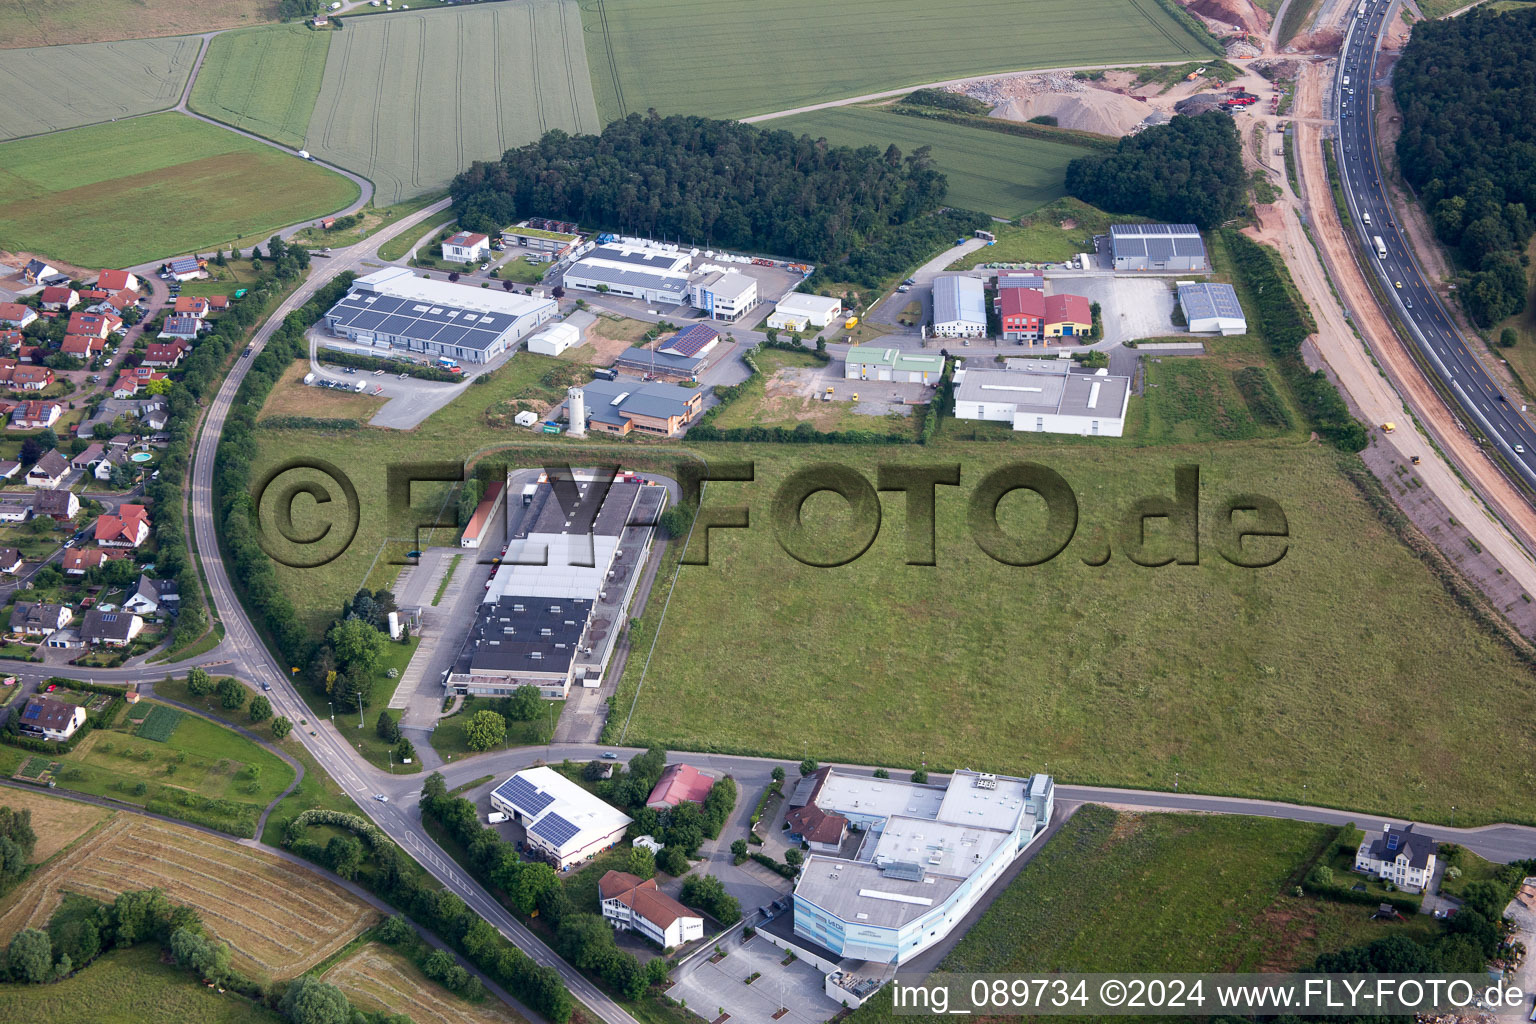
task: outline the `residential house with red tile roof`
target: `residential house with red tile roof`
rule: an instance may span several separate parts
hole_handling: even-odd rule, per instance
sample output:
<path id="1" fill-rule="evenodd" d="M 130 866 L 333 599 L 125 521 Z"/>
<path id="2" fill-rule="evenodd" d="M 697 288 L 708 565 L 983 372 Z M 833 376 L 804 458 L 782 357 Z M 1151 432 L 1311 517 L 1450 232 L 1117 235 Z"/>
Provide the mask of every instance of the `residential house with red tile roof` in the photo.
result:
<path id="1" fill-rule="evenodd" d="M 175 301 L 173 313 L 178 316 L 191 316 L 201 320 L 209 311 L 209 299 L 199 296 L 178 296 Z"/>
<path id="2" fill-rule="evenodd" d="M 67 286 L 49 286 L 42 290 L 40 298 L 42 308 L 50 310 L 65 310 L 73 308 L 79 300 L 78 292 Z"/>
<path id="3" fill-rule="evenodd" d="M 442 260 L 459 263 L 469 263 L 478 261 L 489 253 L 489 240 L 485 234 L 460 231 L 445 240 L 441 245 Z"/>
<path id="4" fill-rule="evenodd" d="M 664 949 L 670 949 L 703 937 L 703 920 L 700 915 L 659 890 L 654 879 L 642 880 L 630 873 L 610 870 L 599 881 L 599 893 L 603 917 L 617 929 L 637 931 Z"/>
<path id="5" fill-rule="evenodd" d="M 71 548 L 65 551 L 61 563 L 62 570 L 66 575 L 81 576 L 109 561 L 126 558 L 126 553 L 106 551 L 96 548 L 89 549 Z"/>
<path id="6" fill-rule="evenodd" d="M 24 337 L 20 330 L 0 330 L 0 350 L 9 350 L 20 346 Z"/>
<path id="7" fill-rule="evenodd" d="M 127 309 L 137 305 L 140 297 L 136 292 L 125 289 L 110 294 L 104 302 L 120 313 Z"/>
<path id="8" fill-rule="evenodd" d="M 52 370 L 45 366 L 29 365 L 14 365 L 8 369 L 3 369 L 3 363 L 9 362 L 14 364 L 14 360 L 0 360 L 0 381 L 12 390 L 27 391 L 40 391 L 52 384 L 54 379 Z"/>
<path id="9" fill-rule="evenodd" d="M 714 784 L 714 778 L 687 764 L 678 763 L 667 766 L 647 799 L 646 807 L 659 810 L 675 807 L 684 802 L 691 802 L 702 805 Z"/>
<path id="10" fill-rule="evenodd" d="M 90 335 L 100 339 L 106 339 L 110 333 L 122 327 L 124 322 L 114 314 L 97 313 L 81 311 L 71 313 L 66 329 L 68 334 Z"/>
<path id="11" fill-rule="evenodd" d="M 96 522 L 94 538 L 101 546 L 137 548 L 149 537 L 150 528 L 146 507 L 135 504 L 123 504 L 116 514 L 101 515 Z"/>
<path id="12" fill-rule="evenodd" d="M 37 312 L 30 307 L 20 303 L 10 302 L 0 303 L 0 323 L 18 328 L 24 327 L 37 319 Z"/>
<path id="13" fill-rule="evenodd" d="M 94 356 L 104 351 L 106 347 L 106 343 L 102 338 L 91 335 L 79 334 L 67 334 L 61 344 L 60 351 L 64 354 L 88 361 Z"/>
<path id="14" fill-rule="evenodd" d="M 18 406 L 11 417 L 11 426 L 15 429 L 41 429 L 52 426 L 62 414 L 62 408 L 58 403 L 34 400 L 25 402 Z"/>
<path id="15" fill-rule="evenodd" d="M 227 311 L 230 307 L 230 301 L 228 297 L 223 295 L 215 295 L 208 298 L 210 312 L 220 312 Z"/>
<path id="16" fill-rule="evenodd" d="M 83 301 L 92 302 L 96 302 L 107 298 L 110 293 L 106 291 L 92 288 L 93 289 L 85 289 L 78 292 L 79 298 Z"/>
<path id="17" fill-rule="evenodd" d="M 147 345 L 141 366 L 159 368 L 173 368 L 178 365 L 186 350 L 186 346 L 179 339 L 168 343 L 153 342 Z"/>
<path id="18" fill-rule="evenodd" d="M 102 270 L 95 285 L 101 289 L 111 291 L 129 290 L 136 291 L 141 287 L 140 279 L 130 271 L 122 270 Z"/>

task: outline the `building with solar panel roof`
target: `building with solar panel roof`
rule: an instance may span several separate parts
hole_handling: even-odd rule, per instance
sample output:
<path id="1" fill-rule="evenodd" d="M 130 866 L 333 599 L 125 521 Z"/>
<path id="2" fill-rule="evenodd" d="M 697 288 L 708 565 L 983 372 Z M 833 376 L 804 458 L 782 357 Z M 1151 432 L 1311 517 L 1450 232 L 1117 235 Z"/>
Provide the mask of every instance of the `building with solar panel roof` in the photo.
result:
<path id="1" fill-rule="evenodd" d="M 418 277 L 406 268 L 390 267 L 357 279 L 351 291 L 325 313 L 325 328 L 333 335 L 367 347 L 421 354 L 432 358 L 447 357 L 461 362 L 486 363 L 515 347 L 517 342 L 557 315 L 558 308 L 554 299 L 470 287 Z"/>
<path id="2" fill-rule="evenodd" d="M 828 768 L 805 780 L 789 802 L 793 811 L 840 818 L 851 830 L 837 854 L 813 852 L 807 858 L 793 894 L 793 935 L 844 958 L 899 966 L 944 938 L 1049 826 L 1054 804 L 1054 782 L 1044 773 L 1025 779 L 969 771 L 957 771 L 946 784 L 924 784 L 877 778 Z"/>
<path id="3" fill-rule="evenodd" d="M 545 857 L 560 871 L 587 860 L 619 842 L 633 819 L 547 766 L 538 766 L 518 772 L 497 787 L 490 796 L 492 806 L 523 826 L 528 847 Z"/>
<path id="4" fill-rule="evenodd" d="M 1110 240 L 1115 271 L 1191 271 L 1204 272 L 1209 269 L 1205 247 L 1197 227 L 1191 224 L 1122 224 L 1110 226 Z"/>
<path id="5" fill-rule="evenodd" d="M 1179 303 L 1191 333 L 1218 333 L 1225 336 L 1247 334 L 1246 320 L 1235 292 L 1231 284 L 1188 282 L 1177 283 Z"/>

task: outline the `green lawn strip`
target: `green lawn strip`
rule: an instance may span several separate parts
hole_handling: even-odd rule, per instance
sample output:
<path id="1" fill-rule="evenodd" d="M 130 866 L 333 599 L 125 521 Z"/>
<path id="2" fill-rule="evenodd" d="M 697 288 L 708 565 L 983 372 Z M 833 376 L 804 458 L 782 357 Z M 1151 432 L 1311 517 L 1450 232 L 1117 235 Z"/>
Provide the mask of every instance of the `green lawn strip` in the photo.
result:
<path id="1" fill-rule="evenodd" d="M 939 971 L 974 973 L 1093 972 L 1224 972 L 1283 971 L 1310 965 L 1318 955 L 1396 933 L 1418 938 L 1434 935 L 1439 925 L 1425 914 L 1397 924 L 1370 920 L 1375 908 L 1293 895 L 1297 875 L 1337 829 L 1327 826 L 1271 819 L 1215 815 L 1128 814 L 1090 804 L 1079 810 L 1029 863 L 939 966 Z M 896 1019 L 888 988 L 851 1017 L 854 1024 Z"/>
<path id="2" fill-rule="evenodd" d="M 1278 32 L 1277 41 L 1282 46 L 1288 43 L 1301 32 L 1318 7 L 1319 0 L 1292 0 L 1285 12 Z"/>
<path id="3" fill-rule="evenodd" d="M 981 211 L 998 217 L 1017 217 L 1063 196 L 1066 164 L 1088 152 L 1078 145 L 1002 134 L 971 126 L 917 117 L 906 117 L 881 109 L 852 106 L 826 109 L 770 121 L 765 126 L 826 139 L 834 145 L 896 147 L 906 155 L 925 145 L 931 147 L 934 165 L 946 175 L 949 186 L 945 201 L 950 206 Z"/>
<path id="4" fill-rule="evenodd" d="M 303 148 L 304 138 L 319 93 L 332 33 L 314 31 L 305 24 L 281 24 L 222 33 L 212 38 L 189 99 L 189 107 L 199 113 L 299 150 Z"/>
<path id="5" fill-rule="evenodd" d="M 357 186 L 340 175 L 224 129 L 175 113 L 165 113 L 27 139 L 0 147 L 0 175 L 9 183 L 0 208 L 0 246 L 42 253 L 84 266 L 125 266 L 225 244 L 250 234 L 263 238 L 279 227 L 338 210 L 357 197 Z"/>
<path id="6" fill-rule="evenodd" d="M 376 206 L 371 202 L 358 213 L 358 223 L 347 229 L 337 228 L 327 231 L 322 228 L 306 227 L 294 233 L 289 240 L 298 244 L 316 247 L 338 247 L 347 246 L 367 239 L 398 221 L 444 198 L 445 193 L 429 193 L 406 201 L 383 207 Z M 393 244 L 393 240 L 385 245 Z"/>
<path id="7" fill-rule="evenodd" d="M 411 637 L 407 643 L 389 643 L 385 645 L 384 656 L 374 674 L 375 679 L 371 702 L 363 711 L 364 728 L 358 728 L 358 716 L 354 710 L 344 713 L 340 706 L 336 708 L 335 724 L 339 732 L 371 763 L 377 767 L 389 769 L 396 773 L 412 773 L 421 771 L 420 759 L 415 759 L 411 765 L 402 765 L 398 757 L 393 757 L 394 744 L 387 742 L 378 735 L 376 727 L 379 715 L 385 711 L 419 643 L 419 638 Z M 399 674 L 391 680 L 387 673 L 392 668 Z M 390 714 L 398 720 L 400 712 L 395 711 Z M 313 707 L 318 700 L 310 702 Z M 300 685 L 301 690 L 308 688 Z"/>
<path id="8" fill-rule="evenodd" d="M 466 740 L 464 726 L 469 717 L 477 711 L 495 709 L 497 701 L 493 698 L 472 696 L 465 699 L 459 711 L 448 717 L 439 719 L 431 734 L 431 746 L 446 762 L 479 752 L 470 750 Z M 558 720 L 560 702 L 546 702 L 545 713 L 532 721 L 507 723 L 505 748 L 541 745 L 548 743 L 553 730 L 553 723 Z"/>
<path id="9" fill-rule="evenodd" d="M 330 809 L 362 817 L 366 817 L 352 798 L 342 790 L 339 784 L 320 767 L 313 757 L 295 736 L 284 741 L 282 749 L 304 766 L 304 775 L 292 792 L 282 799 L 274 808 L 259 839 L 263 844 L 280 848 L 287 823 L 303 811 L 316 808 Z M 316 728 L 313 722 L 306 724 L 295 723 L 295 730 Z M 336 830 L 334 834 L 351 834 Z"/>
<path id="10" fill-rule="evenodd" d="M 462 558 L 462 554 L 454 554 L 435 592 L 431 603 L 434 607 L 439 604 Z"/>
<path id="11" fill-rule="evenodd" d="M 658 5 L 644 0 L 608 0 L 580 4 L 597 105 L 604 121 L 654 108 L 661 112 L 736 117 L 967 76 L 1029 68 L 1200 58 L 1211 53 L 1207 39 L 1198 38 L 1155 0 L 1111 0 L 1086 7 L 1063 0 L 1038 0 L 1027 20 L 999 18 L 996 6 L 965 0 L 939 8 L 920 0 L 888 0 L 880 5 L 878 22 L 871 22 L 871 9 L 853 5 L 830 6 L 809 0 L 777 0 L 768 8 L 743 0 Z M 684 57 L 696 47 L 731 48 L 730 72 L 723 75 L 699 75 Z M 690 26 L 686 43 L 675 34 L 679 17 Z"/>
<path id="12" fill-rule="evenodd" d="M 378 254 L 381 260 L 396 261 L 402 259 L 418 242 L 434 234 L 452 233 L 452 225 L 439 229 L 439 223 L 429 223 L 425 222 L 395 236 L 381 245 Z"/>
<path id="13" fill-rule="evenodd" d="M 232 992 L 222 994 L 199 983 L 190 973 L 162 960 L 159 947 L 152 942 L 128 948 L 110 950 L 74 976 L 50 985 L 0 984 L 0 1019 L 38 1024 L 76 1024 L 85 1019 L 100 1024 L 278 1024 L 283 1020 L 278 1014 Z"/>
<path id="14" fill-rule="evenodd" d="M 200 638 L 180 649 L 173 647 L 153 656 L 147 660 L 147 664 L 158 664 L 173 660 L 180 661 L 197 657 L 210 651 L 217 646 L 223 639 L 222 629 L 212 628 Z"/>
<path id="15" fill-rule="evenodd" d="M 949 270 L 969 269 L 991 263 L 1037 263 L 1070 261 L 1077 254 L 1092 250 L 1092 235 L 1107 234 L 1111 223 L 1133 223 L 1143 218 L 1109 214 L 1072 197 L 1064 197 L 1032 212 L 1013 225 L 996 225 L 993 230 L 997 241 L 963 257 L 950 265 Z"/>
<path id="16" fill-rule="evenodd" d="M 158 680 L 154 684 L 155 695 L 196 709 L 199 713 L 250 731 L 270 743 L 279 742 L 271 733 L 272 718 L 259 723 L 251 721 L 248 714 L 249 698 L 256 696 L 256 691 L 251 689 L 245 705 L 238 709 L 223 708 L 220 696 L 212 693 L 200 696 L 192 694 L 187 687 L 185 677 Z"/>

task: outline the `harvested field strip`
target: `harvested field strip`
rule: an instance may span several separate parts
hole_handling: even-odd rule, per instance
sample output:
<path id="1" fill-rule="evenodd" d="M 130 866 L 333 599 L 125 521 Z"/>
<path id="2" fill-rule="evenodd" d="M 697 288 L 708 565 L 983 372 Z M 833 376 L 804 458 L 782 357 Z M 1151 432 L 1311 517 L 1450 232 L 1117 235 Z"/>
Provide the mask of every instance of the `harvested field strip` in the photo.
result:
<path id="1" fill-rule="evenodd" d="M 381 206 L 442 188 L 474 159 L 497 159 L 505 149 L 531 141 L 550 128 L 589 133 L 599 128 L 586 62 L 579 12 L 573 0 L 509 0 L 482 8 L 396 13 L 355 20 L 332 43 L 305 145 L 317 155 L 365 175 L 374 182 Z M 481 77 L 465 77 L 459 68 L 483 68 Z"/>
<path id="2" fill-rule="evenodd" d="M 0 805 L 31 812 L 32 827 L 38 836 L 32 859 L 33 863 L 43 862 L 116 813 L 108 808 L 57 798 L 25 790 L 7 789 L 0 792 Z M 49 762 L 45 759 L 36 759 L 42 761 L 45 769 Z"/>
<path id="3" fill-rule="evenodd" d="M 274 977 L 290 976 L 322 960 L 365 927 L 374 914 L 370 908 L 306 870 L 257 851 L 173 825 L 124 815 L 35 876 L 20 889 L 0 919 L 0 940 L 45 921 L 66 890 L 108 901 L 125 889 L 159 886 L 172 901 L 195 907 L 212 931 L 232 946 L 238 967 Z"/>
<path id="4" fill-rule="evenodd" d="M 324 980 L 341 988 L 356 1005 L 370 1009 L 405 1014 L 416 1024 L 490 1024 L 521 1021 L 521 1017 L 493 998 L 477 1005 L 454 997 L 440 986 L 426 979 L 417 968 L 398 952 L 375 943 L 369 943 L 324 974 Z"/>
<path id="5" fill-rule="evenodd" d="M 11 100 L 0 106 L 0 140 L 36 135 L 167 109 L 176 104 L 202 44 L 195 36 L 5 50 L 0 65 L 0 91 Z"/>

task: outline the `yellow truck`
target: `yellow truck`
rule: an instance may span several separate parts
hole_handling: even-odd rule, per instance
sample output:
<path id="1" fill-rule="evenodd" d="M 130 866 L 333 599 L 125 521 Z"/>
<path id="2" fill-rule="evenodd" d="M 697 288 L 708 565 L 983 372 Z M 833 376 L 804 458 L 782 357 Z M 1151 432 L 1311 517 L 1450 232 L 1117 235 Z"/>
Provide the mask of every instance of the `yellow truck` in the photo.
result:
<path id="1" fill-rule="evenodd" d="M 852 329 L 858 326 L 859 320 L 858 316 L 851 316 L 845 320 L 844 329 Z"/>
<path id="2" fill-rule="evenodd" d="M 1392 433 L 1395 429 L 1395 423 L 1391 422 L 1386 422 L 1381 425 L 1384 433 Z"/>

